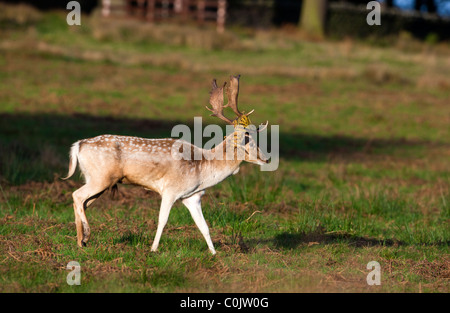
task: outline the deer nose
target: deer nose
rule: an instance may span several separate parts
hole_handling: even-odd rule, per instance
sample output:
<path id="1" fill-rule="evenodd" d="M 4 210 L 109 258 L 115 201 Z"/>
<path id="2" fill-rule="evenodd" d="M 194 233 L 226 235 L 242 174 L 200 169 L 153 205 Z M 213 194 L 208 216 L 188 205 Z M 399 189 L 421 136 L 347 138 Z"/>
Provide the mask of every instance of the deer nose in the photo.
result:
<path id="1" fill-rule="evenodd" d="M 271 158 L 269 158 L 265 155 L 264 154 L 260 154 L 259 157 L 259 159 L 263 162 L 267 164 L 269 163 L 269 159 Z"/>

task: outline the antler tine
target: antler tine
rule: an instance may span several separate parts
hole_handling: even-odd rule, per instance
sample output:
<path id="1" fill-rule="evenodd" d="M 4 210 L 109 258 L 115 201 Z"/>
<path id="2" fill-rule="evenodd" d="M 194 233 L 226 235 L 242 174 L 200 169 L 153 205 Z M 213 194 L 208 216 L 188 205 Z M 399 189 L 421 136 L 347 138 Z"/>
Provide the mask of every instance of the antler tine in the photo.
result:
<path id="1" fill-rule="evenodd" d="M 224 83 L 222 87 L 218 88 L 216 79 L 213 79 L 212 84 L 212 89 L 210 93 L 210 97 L 209 101 L 210 105 L 211 103 L 212 109 L 207 106 L 205 108 L 212 112 L 211 116 L 215 116 L 219 118 L 227 123 L 233 125 L 232 121 L 223 115 L 224 102 L 223 95 L 223 88 L 225 87 L 226 83 L 227 82 Z"/>
<path id="2" fill-rule="evenodd" d="M 265 124 L 260 123 L 262 124 L 258 127 L 259 128 L 252 130 L 254 129 L 248 129 L 249 132 L 254 133 L 259 133 L 265 130 L 268 126 L 268 122 L 267 120 Z"/>
<path id="3" fill-rule="evenodd" d="M 238 76 L 230 76 L 230 83 L 227 89 L 227 94 L 228 102 L 227 106 L 229 106 L 233 110 L 235 114 L 239 117 L 243 115 L 239 110 L 237 106 L 238 102 L 239 86 L 239 81 L 240 75 L 236 75 Z"/>
<path id="4" fill-rule="evenodd" d="M 268 122 L 267 120 L 265 125 L 262 124 L 258 127 L 257 132 L 261 132 L 265 130 L 268 126 Z M 262 129 L 261 127 L 262 125 Z"/>

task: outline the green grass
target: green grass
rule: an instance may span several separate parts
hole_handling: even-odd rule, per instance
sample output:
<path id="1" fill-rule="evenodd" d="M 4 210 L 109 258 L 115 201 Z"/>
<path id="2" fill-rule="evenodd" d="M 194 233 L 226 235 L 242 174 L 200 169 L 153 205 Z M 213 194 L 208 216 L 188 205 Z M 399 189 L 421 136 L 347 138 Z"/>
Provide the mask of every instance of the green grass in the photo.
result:
<path id="1" fill-rule="evenodd" d="M 264 284 L 274 282 L 269 291 L 284 291 L 284 279 L 292 273 L 299 276 L 306 271 L 314 277 L 326 277 L 344 269 L 347 277 L 360 277 L 349 290 L 370 291 L 363 283 L 364 273 L 353 272 L 352 266 L 361 268 L 372 259 L 378 260 L 384 267 L 394 262 L 395 274 L 385 275 L 383 291 L 417 291 L 417 283 L 434 284 L 436 289 L 443 291 L 440 277 L 448 249 L 448 228 L 442 221 L 449 220 L 447 215 L 424 219 L 419 212 L 409 209 L 410 203 L 377 195 L 373 197 L 352 198 L 349 203 L 335 202 L 324 199 L 302 202 L 290 212 L 277 213 L 258 207 L 261 212 L 256 214 L 253 202 L 245 205 L 225 197 L 223 204 L 207 196 L 203 210 L 219 253 L 216 257 L 209 256 L 203 239 L 191 220 L 187 211 L 180 205 L 174 206 L 158 254 L 149 251 L 157 214 L 157 201 L 136 200 L 138 204 L 127 206 L 115 201 L 101 201 L 88 212 L 94 235 L 88 247 L 82 250 L 76 247 L 69 198 L 57 203 L 44 202 L 36 206 L 30 198 L 24 206 L 24 199 L 10 196 L 8 204 L 12 208 L 2 207 L 2 226 L 1 233 L 3 244 L 10 247 L 2 264 L 10 269 L 2 274 L 2 285 L 5 290 L 24 291 L 28 290 L 65 292 L 78 291 L 153 291 L 161 292 L 190 290 L 219 291 L 228 289 L 246 291 L 256 280 L 265 291 Z M 77 260 L 82 266 L 82 285 L 77 287 L 65 285 L 66 271 L 62 267 L 71 260 Z M 435 264 L 424 273 L 415 274 L 418 267 L 414 262 Z M 242 272 L 249 276 L 237 287 L 237 282 Z M 216 278 L 221 281 L 220 287 L 211 283 Z M 205 285 L 199 276 L 206 275 L 208 280 Z M 401 278 L 403 283 L 397 286 L 396 280 Z M 414 277 L 410 280 L 403 276 Z"/>
<path id="2" fill-rule="evenodd" d="M 83 18 L 83 27 L 75 29 L 65 26 L 63 14 L 51 13 L 37 16 L 21 26 L 10 26 L 1 30 L 0 59 L 0 292 L 309 292 L 313 291 L 400 292 L 448 292 L 450 195 L 448 77 L 448 46 L 422 46 L 418 51 L 403 51 L 401 47 L 379 48 L 356 42 L 311 42 L 283 31 L 249 32 L 245 36 L 229 32 L 220 36 L 209 30 L 162 25 L 149 29 L 141 25 L 121 22 L 107 28 L 100 19 Z M 179 202 L 173 207 L 157 253 L 149 251 L 156 229 L 160 200 L 158 196 L 135 187 L 120 186 L 120 193 L 112 199 L 107 193 L 86 211 L 93 237 L 85 249 L 77 248 L 71 193 L 83 184 L 78 174 L 69 181 L 60 181 L 67 171 L 69 146 L 76 140 L 107 133 L 159 138 L 170 137 L 171 128 L 180 123 L 192 125 L 194 116 L 204 116 L 203 126 L 216 122 L 205 109 L 212 77 L 222 82 L 235 73 L 242 73 L 239 106 L 246 111 L 255 108 L 252 120 L 255 124 L 266 120 L 280 127 L 280 166 L 276 172 L 262 172 L 250 164 L 242 166 L 239 173 L 207 191 L 202 206 L 218 254 L 213 258 L 186 208 Z M 375 287 L 366 285 L 366 264 L 373 260 L 381 264 L 383 285 Z M 81 286 L 66 285 L 67 263 L 73 260 L 81 263 Z"/>

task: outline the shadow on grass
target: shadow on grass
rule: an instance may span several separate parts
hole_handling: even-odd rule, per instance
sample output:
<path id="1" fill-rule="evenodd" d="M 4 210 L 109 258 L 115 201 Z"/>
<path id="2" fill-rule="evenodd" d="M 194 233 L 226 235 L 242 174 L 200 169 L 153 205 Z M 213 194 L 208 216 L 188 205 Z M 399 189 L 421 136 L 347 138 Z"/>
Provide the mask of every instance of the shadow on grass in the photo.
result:
<path id="1" fill-rule="evenodd" d="M 383 246 L 386 247 L 405 245 L 405 243 L 401 241 L 388 239 L 386 240 L 357 236 L 344 233 L 328 233 L 321 231 L 316 231 L 309 233 L 292 233 L 284 232 L 274 236 L 273 238 L 260 240 L 254 239 L 245 240 L 243 244 L 246 248 L 245 250 L 241 249 L 244 252 L 252 251 L 256 246 L 261 244 L 270 246 L 276 249 L 285 250 L 291 250 L 296 249 L 302 246 L 327 245 L 338 243 L 341 243 L 360 248 L 365 247 Z"/>
<path id="2" fill-rule="evenodd" d="M 280 133 L 280 156 L 287 159 L 294 159 L 322 161 L 331 159 L 330 157 L 338 156 L 344 158 L 363 160 L 365 155 L 375 154 L 382 155 L 390 155 L 394 153 L 399 153 L 402 155 L 411 155 L 411 152 L 415 154 L 420 150 L 432 146 L 439 146 L 443 143 L 420 140 L 408 140 L 404 138 L 397 138 L 385 139 L 352 137 L 339 135 L 332 135 L 328 136 L 294 133 Z"/>
<path id="3" fill-rule="evenodd" d="M 192 118 L 188 121 L 171 121 L 151 119 L 127 118 L 121 118 L 106 116 L 95 116 L 84 114 L 64 115 L 39 113 L 35 114 L 17 113 L 1 113 L 0 118 L 0 179 L 11 184 L 22 184 L 28 181 L 53 180 L 55 173 L 62 175 L 67 171 L 68 155 L 69 149 L 72 143 L 80 139 L 87 138 L 103 134 L 112 134 L 138 136 L 149 138 L 159 138 L 170 137 L 172 128 L 178 124 L 185 124 L 192 127 Z M 392 153 L 392 149 L 409 151 L 410 148 L 415 149 L 436 143 L 403 140 L 399 139 L 386 140 L 358 138 L 339 136 L 326 136 L 296 133 L 280 133 L 280 158 L 285 159 L 310 160 L 325 162 L 332 156 L 338 154 L 343 158 L 364 157 L 364 153 L 370 153 L 371 149 L 376 148 L 378 153 Z M 210 140 L 205 138 L 204 143 Z"/>
<path id="4" fill-rule="evenodd" d="M 301 246 L 326 245 L 339 243 L 360 248 L 365 247 L 373 247 L 377 246 L 382 247 L 393 247 L 415 245 L 396 239 L 379 239 L 359 236 L 342 232 L 326 232 L 323 230 L 317 230 L 309 233 L 293 233 L 285 232 L 275 235 L 273 238 L 260 240 L 256 239 L 245 240 L 244 244 L 247 251 L 251 251 L 257 244 L 265 244 L 273 247 L 277 249 L 287 250 L 299 248 Z M 420 244 L 427 246 L 448 246 L 450 242 L 446 241 L 439 241 L 426 244 Z"/>
<path id="5" fill-rule="evenodd" d="M 146 235 L 141 233 L 137 233 L 127 232 L 121 236 L 113 239 L 113 244 L 123 243 L 132 246 L 136 246 L 140 244 L 144 245 L 149 243 L 150 242 L 151 242 Z"/>
<path id="6" fill-rule="evenodd" d="M 340 243 L 345 243 L 350 246 L 361 247 L 386 246 L 394 246 L 405 245 L 405 243 L 401 241 L 388 239 L 383 240 L 372 238 L 357 236 L 345 233 L 329 233 L 318 231 L 314 232 L 308 233 L 289 233 L 285 232 L 277 235 L 274 237 L 272 242 L 276 248 L 289 249 L 294 249 L 301 245 L 327 244 Z"/>

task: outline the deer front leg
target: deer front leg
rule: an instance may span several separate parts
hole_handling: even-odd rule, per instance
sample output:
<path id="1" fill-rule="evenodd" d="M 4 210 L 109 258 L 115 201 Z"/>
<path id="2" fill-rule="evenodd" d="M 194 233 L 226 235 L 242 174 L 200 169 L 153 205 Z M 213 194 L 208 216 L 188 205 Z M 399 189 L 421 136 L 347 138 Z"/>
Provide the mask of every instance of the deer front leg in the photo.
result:
<path id="1" fill-rule="evenodd" d="M 216 253 L 210 235 L 208 226 L 206 222 L 202 213 L 201 204 L 201 198 L 205 191 L 200 192 L 195 194 L 189 197 L 182 200 L 183 204 L 188 208 L 196 224 L 206 241 L 210 251 L 214 256 Z"/>
<path id="2" fill-rule="evenodd" d="M 163 196 L 162 198 L 160 210 L 159 215 L 157 231 L 151 248 L 151 251 L 155 252 L 157 250 L 162 233 L 163 230 L 167 222 L 171 208 L 175 200 L 172 197 L 168 196 Z"/>

